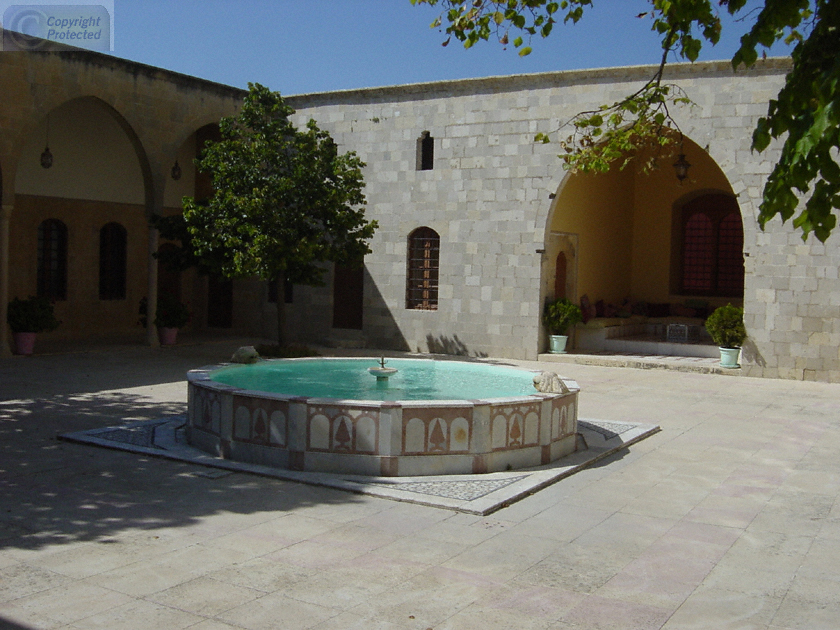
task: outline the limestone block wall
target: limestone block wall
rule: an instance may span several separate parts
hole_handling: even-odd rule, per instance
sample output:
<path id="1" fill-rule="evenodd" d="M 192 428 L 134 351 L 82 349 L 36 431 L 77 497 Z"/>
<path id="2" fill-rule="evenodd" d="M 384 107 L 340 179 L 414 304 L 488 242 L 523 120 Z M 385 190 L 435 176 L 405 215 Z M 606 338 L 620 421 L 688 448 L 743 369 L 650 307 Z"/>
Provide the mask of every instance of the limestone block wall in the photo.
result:
<path id="1" fill-rule="evenodd" d="M 290 99 L 302 121 L 312 116 L 331 132 L 343 149 L 353 149 L 365 160 L 369 216 L 381 225 L 371 244 L 374 253 L 365 260 L 370 282 L 365 287 L 365 337 L 368 344 L 423 351 L 441 349 L 462 354 L 533 357 L 538 333 L 540 253 L 550 193 L 557 187 L 551 182 L 558 165 L 553 148 L 533 144 L 533 135 L 540 129 L 533 117 L 535 110 L 550 111 L 550 92 L 508 91 L 507 80 L 487 81 L 330 94 Z M 410 232 L 421 225 L 434 229 L 441 237 L 439 302 L 436 311 L 406 309 L 407 238 Z M 416 142 L 425 130 L 435 141 L 434 169 L 416 170 Z"/>
<path id="2" fill-rule="evenodd" d="M 553 205 L 551 195 L 561 189 L 568 176 L 556 156 L 558 146 L 534 144 L 534 133 L 553 131 L 576 113 L 621 98 L 650 76 L 651 68 L 615 69 L 517 76 L 306 95 L 289 98 L 301 123 L 311 117 L 331 132 L 343 149 L 356 151 L 366 163 L 368 215 L 380 223 L 366 267 L 364 336 L 367 344 L 425 351 L 439 349 L 466 354 L 535 358 L 543 343 L 539 319 L 546 283 L 541 284 L 541 252 L 546 246 Z M 744 301 L 750 342 L 746 351 L 746 374 L 839 381 L 837 272 L 840 256 L 834 244 L 804 243 L 791 227 L 776 220 L 762 233 L 755 222 L 764 182 L 778 153 L 777 147 L 756 155 L 749 150 L 753 126 L 782 84 L 789 61 L 777 58 L 735 75 L 726 62 L 672 66 L 668 79 L 683 87 L 696 104 L 676 113 L 682 132 L 706 151 L 722 170 L 737 197 L 743 216 L 746 275 Z M 441 237 L 439 305 L 435 312 L 406 309 L 405 296 L 408 233 L 420 226 L 432 227 Z M 435 139 L 434 169 L 417 171 L 417 140 L 426 131 Z"/>
<path id="3" fill-rule="evenodd" d="M 775 225 L 764 233 L 756 233 L 754 253 L 747 259 L 746 293 L 750 298 L 745 305 L 745 322 L 750 338 L 744 349 L 744 370 L 749 375 L 840 382 L 840 293 L 838 236 L 831 236 L 825 245 L 812 238 L 806 243 L 788 227 L 784 228 Z"/>
<path id="4" fill-rule="evenodd" d="M 540 310 L 552 287 L 550 255 L 577 247 L 574 235 L 551 235 L 551 225 L 569 177 L 560 166 L 557 144 L 534 144 L 534 133 L 555 131 L 578 112 L 620 99 L 652 76 L 650 66 L 479 79 L 302 95 L 289 98 L 300 124 L 311 117 L 332 134 L 343 150 L 355 150 L 366 163 L 368 215 L 380 223 L 365 264 L 363 329 L 349 332 L 332 329 L 332 271 L 323 289 L 297 287 L 288 314 L 292 340 L 321 341 L 344 335 L 367 346 L 532 359 L 545 347 Z M 142 253 L 143 226 L 140 216 L 177 204 L 192 178 L 189 155 L 196 129 L 237 111 L 243 91 L 88 51 L 54 53 L 7 52 L 0 57 L 0 191 L 2 198 L 0 233 L 0 308 L 13 294 L 32 292 L 31 260 L 25 264 L 20 229 L 31 230 L 35 216 L 26 199 L 71 197 L 81 202 L 108 201 L 123 216 L 119 203 L 132 206 L 135 263 L 130 284 L 133 302 L 156 272 L 156 263 Z M 743 218 L 745 267 L 744 310 L 750 339 L 744 353 L 744 373 L 759 376 L 840 381 L 840 255 L 835 234 L 825 246 L 814 240 L 804 243 L 791 226 L 774 220 L 763 233 L 755 222 L 765 179 L 778 155 L 778 146 L 758 155 L 749 150 L 753 126 L 783 83 L 789 60 L 770 58 L 748 72 L 734 73 L 726 62 L 670 66 L 667 80 L 682 86 L 696 105 L 674 112 L 682 132 L 717 165 L 737 198 Z M 85 107 L 94 102 L 114 117 L 135 179 L 131 199 L 100 198 L 94 185 L 73 196 L 37 184 L 29 175 L 42 173 L 36 164 L 47 115 L 66 105 Z M 437 311 L 406 308 L 407 237 L 412 230 L 425 225 L 440 234 L 440 281 Z M 238 284 L 233 327 L 259 335 L 273 335 L 274 311 L 263 283 Z M 640 265 L 637 249 L 644 243 L 645 199 L 633 198 L 633 217 L 619 228 L 605 220 L 605 229 L 633 229 L 629 286 L 640 285 L 632 276 L 654 267 L 649 257 Z M 426 131 L 434 139 L 433 169 L 418 170 L 418 141 Z M 714 185 L 689 179 L 672 197 Z M 175 184 L 168 174 L 175 158 L 182 162 L 184 181 Z M 54 148 L 61 148 L 60 126 L 55 128 Z M 78 312 L 81 303 L 66 304 L 68 312 Z M 121 319 L 134 323 L 127 305 Z M 614 195 L 635 194 L 618 187 Z M 566 285 L 576 291 L 574 277 Z M 659 204 L 668 193 L 659 190 Z"/>

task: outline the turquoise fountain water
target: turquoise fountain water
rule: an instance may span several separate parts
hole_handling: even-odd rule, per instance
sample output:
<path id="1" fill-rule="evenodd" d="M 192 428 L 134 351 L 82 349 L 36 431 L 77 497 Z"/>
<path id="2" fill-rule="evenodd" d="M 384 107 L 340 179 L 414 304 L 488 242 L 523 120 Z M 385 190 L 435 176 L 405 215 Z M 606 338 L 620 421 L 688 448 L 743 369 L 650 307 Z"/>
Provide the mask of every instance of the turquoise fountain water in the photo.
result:
<path id="1" fill-rule="evenodd" d="M 487 399 L 526 395 L 534 393 L 533 372 L 500 366 L 461 362 L 406 359 L 387 359 L 386 366 L 399 370 L 386 380 L 378 380 L 368 372 L 368 368 L 377 366 L 368 359 L 307 359 L 290 361 L 268 361 L 247 365 L 226 367 L 210 373 L 211 380 L 243 389 L 262 391 L 285 395 L 356 400 L 464 400 Z"/>

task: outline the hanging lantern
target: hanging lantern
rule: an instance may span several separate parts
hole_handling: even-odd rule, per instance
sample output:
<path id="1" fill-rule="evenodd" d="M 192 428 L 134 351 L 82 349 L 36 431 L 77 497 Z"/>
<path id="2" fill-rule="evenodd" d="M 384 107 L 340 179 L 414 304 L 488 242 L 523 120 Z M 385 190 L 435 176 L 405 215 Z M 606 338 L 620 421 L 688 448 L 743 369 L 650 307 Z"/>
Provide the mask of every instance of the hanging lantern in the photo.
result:
<path id="1" fill-rule="evenodd" d="M 53 156 L 48 146 L 46 146 L 40 157 L 40 164 L 44 169 L 48 169 L 52 166 L 53 162 Z"/>
<path id="2" fill-rule="evenodd" d="M 676 162 L 674 162 L 673 166 L 675 170 L 676 176 L 680 183 L 681 184 L 688 176 L 688 171 L 691 165 L 686 159 L 685 153 L 680 153 Z"/>
<path id="3" fill-rule="evenodd" d="M 171 178 L 176 181 L 180 179 L 182 175 L 182 170 L 178 163 L 177 158 L 174 164 L 171 169 Z"/>
<path id="4" fill-rule="evenodd" d="M 49 116 L 47 116 L 46 127 L 46 140 L 45 147 L 44 151 L 40 154 L 40 164 L 44 169 L 48 169 L 52 166 L 53 162 L 53 156 L 49 148 Z"/>

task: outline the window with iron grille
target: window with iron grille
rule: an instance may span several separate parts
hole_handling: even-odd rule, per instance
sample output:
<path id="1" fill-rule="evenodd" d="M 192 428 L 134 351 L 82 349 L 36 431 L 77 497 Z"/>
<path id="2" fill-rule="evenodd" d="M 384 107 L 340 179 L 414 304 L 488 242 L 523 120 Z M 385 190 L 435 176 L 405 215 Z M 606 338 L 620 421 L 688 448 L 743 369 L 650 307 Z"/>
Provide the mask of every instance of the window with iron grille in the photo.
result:
<path id="1" fill-rule="evenodd" d="M 45 297 L 55 300 L 65 300 L 67 293 L 67 227 L 62 221 L 55 219 L 49 219 L 42 222 L 38 228 L 37 239 L 37 293 L 39 297 Z"/>
<path id="2" fill-rule="evenodd" d="M 126 296 L 127 254 L 127 233 L 125 228 L 117 222 L 111 222 L 102 227 L 100 231 L 99 300 L 124 300 Z"/>
<path id="3" fill-rule="evenodd" d="M 439 260 L 440 246 L 440 237 L 432 228 L 422 227 L 413 231 L 408 237 L 408 259 L 406 307 L 410 309 L 427 310 L 436 310 L 438 305 Z"/>
<path id="4" fill-rule="evenodd" d="M 683 210 L 682 223 L 681 281 L 680 290 L 683 295 L 694 295 L 732 297 L 743 297 L 744 275 L 743 244 L 743 231 L 741 215 L 736 201 L 727 195 L 713 194 L 702 196 L 686 205 Z"/>

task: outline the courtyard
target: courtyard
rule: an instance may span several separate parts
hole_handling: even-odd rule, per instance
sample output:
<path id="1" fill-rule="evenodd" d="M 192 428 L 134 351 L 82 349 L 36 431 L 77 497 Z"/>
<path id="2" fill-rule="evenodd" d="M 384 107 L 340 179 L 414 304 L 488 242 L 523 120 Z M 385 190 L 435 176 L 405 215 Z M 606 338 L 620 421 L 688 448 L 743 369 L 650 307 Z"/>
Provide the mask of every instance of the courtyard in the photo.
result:
<path id="1" fill-rule="evenodd" d="M 245 340 L 230 339 L 159 348 L 129 345 L 0 359 L 0 624 L 13 629 L 165 628 L 222 629 L 501 629 L 590 630 L 744 628 L 771 630 L 837 628 L 840 623 L 840 503 L 840 388 L 835 384 L 728 376 L 691 371 L 509 361 L 533 369 L 553 369 L 581 384 L 580 417 L 659 425 L 659 433 L 486 517 L 61 441 L 57 435 L 184 413 L 186 404 L 186 370 L 224 360 Z"/>

